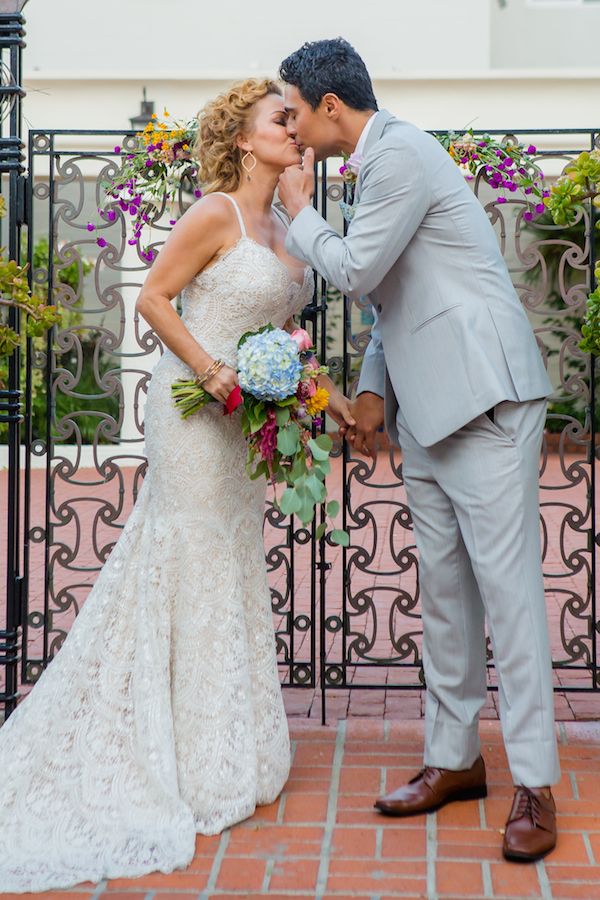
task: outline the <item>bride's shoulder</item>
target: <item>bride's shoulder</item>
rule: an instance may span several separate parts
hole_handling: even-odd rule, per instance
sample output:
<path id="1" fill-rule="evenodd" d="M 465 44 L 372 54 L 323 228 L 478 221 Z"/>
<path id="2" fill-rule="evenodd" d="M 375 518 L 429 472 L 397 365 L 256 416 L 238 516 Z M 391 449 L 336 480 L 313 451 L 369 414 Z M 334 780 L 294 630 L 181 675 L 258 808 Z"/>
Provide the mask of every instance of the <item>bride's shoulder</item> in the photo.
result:
<path id="1" fill-rule="evenodd" d="M 199 225 L 213 227 L 225 226 L 230 222 L 232 210 L 231 205 L 224 195 L 213 193 L 209 193 L 197 200 L 187 209 L 182 218 Z"/>

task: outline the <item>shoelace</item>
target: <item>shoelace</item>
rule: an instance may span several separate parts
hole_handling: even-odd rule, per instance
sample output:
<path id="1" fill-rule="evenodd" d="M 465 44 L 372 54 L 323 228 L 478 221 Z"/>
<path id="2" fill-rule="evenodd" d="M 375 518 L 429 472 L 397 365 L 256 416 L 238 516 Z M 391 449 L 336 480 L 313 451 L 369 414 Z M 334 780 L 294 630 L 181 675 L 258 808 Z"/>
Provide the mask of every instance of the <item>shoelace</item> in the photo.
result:
<path id="1" fill-rule="evenodd" d="M 518 802 L 514 813 L 511 818 L 515 819 L 529 816 L 536 827 L 540 826 L 541 820 L 542 807 L 538 796 L 529 789 L 523 786 L 518 786 Z"/>

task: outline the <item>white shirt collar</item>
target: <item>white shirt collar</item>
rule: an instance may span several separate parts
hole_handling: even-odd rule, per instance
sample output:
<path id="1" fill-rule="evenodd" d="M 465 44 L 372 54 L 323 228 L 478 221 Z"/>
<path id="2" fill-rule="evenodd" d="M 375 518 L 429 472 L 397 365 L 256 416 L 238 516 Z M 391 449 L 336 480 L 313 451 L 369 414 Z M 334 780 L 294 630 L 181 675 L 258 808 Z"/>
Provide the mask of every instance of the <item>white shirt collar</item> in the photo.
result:
<path id="1" fill-rule="evenodd" d="M 364 155 L 364 151 L 368 136 L 376 115 L 374 111 L 373 113 L 367 121 L 358 140 L 354 153 L 354 155 Z"/>

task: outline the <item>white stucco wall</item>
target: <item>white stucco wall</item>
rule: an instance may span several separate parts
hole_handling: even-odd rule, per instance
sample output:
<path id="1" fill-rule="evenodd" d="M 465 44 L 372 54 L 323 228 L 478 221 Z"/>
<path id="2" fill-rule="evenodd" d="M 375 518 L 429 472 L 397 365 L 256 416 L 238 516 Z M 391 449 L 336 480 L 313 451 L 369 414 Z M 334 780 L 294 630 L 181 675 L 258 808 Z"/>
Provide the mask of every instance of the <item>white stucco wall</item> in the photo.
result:
<path id="1" fill-rule="evenodd" d="M 447 70 L 456 67 L 480 69 L 489 65 L 489 24 L 490 8 L 488 0 L 370 0 L 346 0 L 342 3 L 325 3 L 320 0 L 306 0 L 290 5 L 277 0 L 229 0 L 225 3 L 187 0 L 104 0 L 99 4 L 66 0 L 30 0 L 24 11 L 27 20 L 28 42 L 26 73 L 34 71 L 47 74 L 92 72 L 114 75 L 156 72 L 191 73 L 203 78 L 212 76 L 229 78 L 233 73 L 274 72 L 281 60 L 305 41 L 342 35 L 355 45 L 375 75 L 419 69 Z"/>
<path id="2" fill-rule="evenodd" d="M 600 33 L 600 3 L 594 0 L 532 0 L 491 0 L 490 32 L 491 66 L 502 68 L 585 68 L 598 64 L 598 37 Z M 600 102 L 596 99 L 597 118 L 600 111 Z"/>

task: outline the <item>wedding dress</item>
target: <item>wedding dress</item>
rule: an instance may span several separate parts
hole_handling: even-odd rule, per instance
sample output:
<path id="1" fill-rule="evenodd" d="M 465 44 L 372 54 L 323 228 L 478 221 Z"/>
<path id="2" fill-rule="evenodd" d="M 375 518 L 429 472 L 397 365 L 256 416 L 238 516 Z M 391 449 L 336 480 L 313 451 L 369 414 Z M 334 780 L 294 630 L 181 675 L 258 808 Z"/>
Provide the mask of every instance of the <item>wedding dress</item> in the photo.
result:
<path id="1" fill-rule="evenodd" d="M 288 779 L 290 760 L 289 737 L 279 681 L 262 534 L 266 482 L 250 480 L 245 472 L 246 448 L 237 411 L 229 418 L 215 402 L 184 422 L 173 403 L 170 388 L 174 379 L 191 377 L 189 368 L 167 349 L 152 374 L 145 414 L 145 435 L 149 469 L 132 514 L 57 656 L 0 731 L 0 891 L 21 893 L 185 867 L 193 858 L 196 832 L 214 834 L 252 815 L 257 805 L 273 803 Z M 248 237 L 238 205 L 232 197 L 242 232 L 238 241 L 225 255 L 194 278 L 182 295 L 182 320 L 207 352 L 235 367 L 240 335 L 270 322 L 280 327 L 312 299 L 312 277 L 307 267 L 301 285 L 272 250 Z"/>

